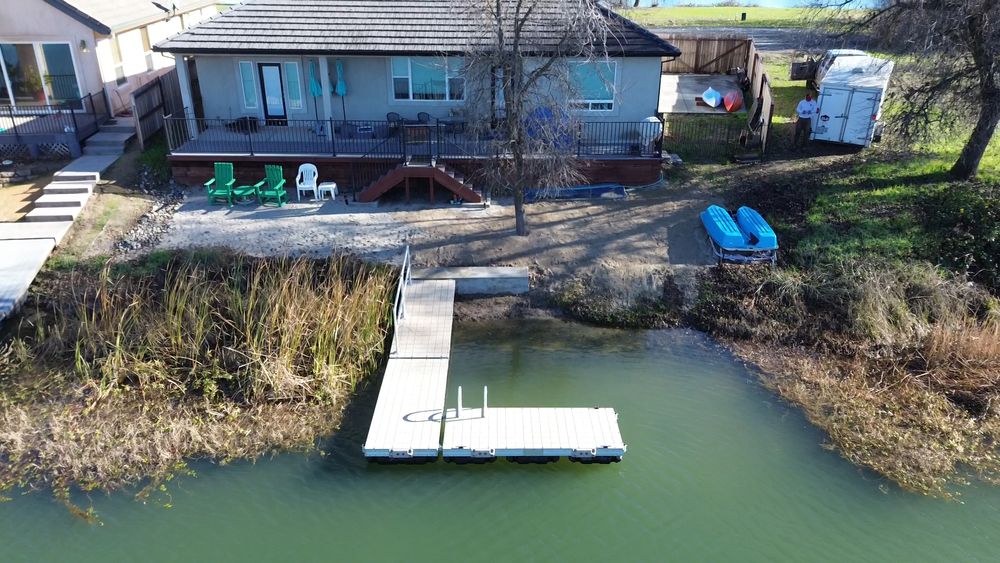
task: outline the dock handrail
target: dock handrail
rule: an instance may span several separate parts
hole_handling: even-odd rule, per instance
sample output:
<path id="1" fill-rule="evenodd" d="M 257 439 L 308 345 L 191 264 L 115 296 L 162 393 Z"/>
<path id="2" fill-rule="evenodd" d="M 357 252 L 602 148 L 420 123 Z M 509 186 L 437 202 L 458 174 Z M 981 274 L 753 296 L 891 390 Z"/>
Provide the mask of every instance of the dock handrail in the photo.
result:
<path id="1" fill-rule="evenodd" d="M 391 353 L 395 353 L 397 344 L 397 326 L 399 321 L 405 318 L 406 314 L 406 293 L 405 289 L 412 279 L 411 266 L 411 256 L 409 244 L 407 245 L 404 252 L 402 264 L 393 306 L 393 331 L 392 348 Z"/>

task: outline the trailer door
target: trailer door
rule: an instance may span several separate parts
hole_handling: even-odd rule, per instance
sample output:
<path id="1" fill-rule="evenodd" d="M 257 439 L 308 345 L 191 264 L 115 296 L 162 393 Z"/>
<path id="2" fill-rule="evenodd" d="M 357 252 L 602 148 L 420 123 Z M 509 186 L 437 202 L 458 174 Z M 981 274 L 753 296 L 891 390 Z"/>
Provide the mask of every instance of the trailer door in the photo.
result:
<path id="1" fill-rule="evenodd" d="M 847 122 L 843 136 L 843 143 L 869 146 L 876 121 L 881 96 L 879 92 L 865 91 L 855 91 L 851 99 Z"/>
<path id="2" fill-rule="evenodd" d="M 813 132 L 812 139 L 824 141 L 841 142 L 849 104 L 851 91 L 846 89 L 829 87 L 823 87 L 819 95 L 819 112 L 813 123 Z"/>

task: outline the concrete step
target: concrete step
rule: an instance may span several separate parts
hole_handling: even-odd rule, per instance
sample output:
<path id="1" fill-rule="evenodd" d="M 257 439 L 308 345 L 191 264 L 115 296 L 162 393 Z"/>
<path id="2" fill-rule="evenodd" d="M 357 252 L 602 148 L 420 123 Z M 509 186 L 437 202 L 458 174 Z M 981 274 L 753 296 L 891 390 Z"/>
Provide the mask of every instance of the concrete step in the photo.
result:
<path id="1" fill-rule="evenodd" d="M 135 118 L 131 116 L 117 116 L 105 123 L 105 126 L 114 127 L 126 127 L 134 131 L 135 129 Z"/>
<path id="2" fill-rule="evenodd" d="M 88 145 L 83 148 L 82 153 L 88 156 L 103 156 L 122 155 L 125 150 L 123 146 L 94 146 Z"/>
<path id="3" fill-rule="evenodd" d="M 33 202 L 35 208 L 81 207 L 85 204 L 91 195 L 88 191 L 84 193 L 45 193 Z"/>
<path id="4" fill-rule="evenodd" d="M 57 246 L 64 237 L 72 225 L 71 221 L 59 222 L 52 222 L 30 223 L 21 221 L 9 223 L 0 222 L 0 241 L 23 241 L 48 239 L 53 241 Z"/>
<path id="5" fill-rule="evenodd" d="M 82 175 L 87 175 L 93 178 L 95 182 L 100 180 L 100 175 L 116 161 L 120 155 L 93 155 L 83 156 L 75 160 L 58 172 L 57 171 L 56 176 Z"/>
<path id="6" fill-rule="evenodd" d="M 53 177 L 53 182 L 58 183 L 87 183 L 96 184 L 99 180 L 99 174 L 95 173 L 78 173 L 56 172 Z"/>
<path id="7" fill-rule="evenodd" d="M 78 182 L 53 182 L 43 188 L 43 194 L 87 194 L 92 193 L 95 184 L 91 182 L 76 181 Z"/>
<path id="8" fill-rule="evenodd" d="M 99 132 L 121 134 L 132 133 L 134 134 L 135 129 L 131 126 L 123 125 L 105 125 L 99 128 Z"/>
<path id="9" fill-rule="evenodd" d="M 77 215 L 81 212 L 82 207 L 37 207 L 24 216 L 22 220 L 29 222 L 50 222 L 73 221 Z"/>
<path id="10" fill-rule="evenodd" d="M 102 130 L 88 138 L 85 142 L 87 146 L 122 146 L 135 136 L 134 130 L 126 132 L 107 132 Z"/>

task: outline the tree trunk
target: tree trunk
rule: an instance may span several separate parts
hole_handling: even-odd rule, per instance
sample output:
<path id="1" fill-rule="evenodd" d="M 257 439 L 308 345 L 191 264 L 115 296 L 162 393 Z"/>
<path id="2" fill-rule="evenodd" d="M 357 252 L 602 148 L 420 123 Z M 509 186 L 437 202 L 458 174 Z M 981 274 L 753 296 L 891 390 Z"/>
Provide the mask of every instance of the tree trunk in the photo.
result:
<path id="1" fill-rule="evenodd" d="M 966 180 L 976 175 L 982 158 L 995 131 L 1000 120 L 1000 91 L 992 95 L 983 97 L 977 122 L 970 137 L 966 143 L 960 156 L 951 169 L 951 175 L 956 178 Z"/>
<path id="2" fill-rule="evenodd" d="M 525 211 L 525 197 L 523 188 L 516 190 L 514 194 L 515 226 L 516 234 L 520 236 L 525 236 L 529 235 L 529 231 Z"/>

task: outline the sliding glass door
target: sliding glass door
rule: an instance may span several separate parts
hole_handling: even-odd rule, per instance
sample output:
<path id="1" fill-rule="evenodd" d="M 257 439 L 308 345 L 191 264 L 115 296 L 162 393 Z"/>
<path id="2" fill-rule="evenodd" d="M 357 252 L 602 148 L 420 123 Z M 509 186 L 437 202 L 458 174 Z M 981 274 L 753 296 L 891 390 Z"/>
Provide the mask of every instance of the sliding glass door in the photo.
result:
<path id="1" fill-rule="evenodd" d="M 58 43 L 41 45 L 46 73 L 43 78 L 51 104 L 78 103 L 81 97 L 81 93 L 78 84 L 73 58 L 68 44 Z"/>
<path id="2" fill-rule="evenodd" d="M 0 53 L 3 59 L 4 77 L 9 90 L 9 103 L 16 105 L 47 103 L 42 83 L 42 77 L 32 44 L 0 44 Z"/>
<path id="3" fill-rule="evenodd" d="M 82 109 L 81 91 L 69 43 L 0 43 L 0 100 L 0 104 L 8 103 L 17 106 L 48 104 Z"/>

